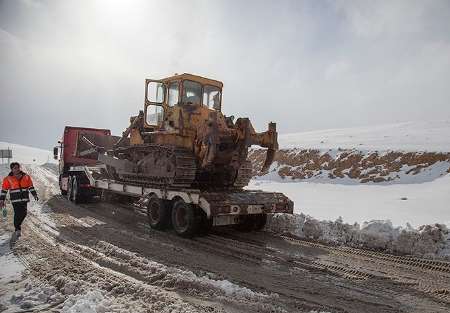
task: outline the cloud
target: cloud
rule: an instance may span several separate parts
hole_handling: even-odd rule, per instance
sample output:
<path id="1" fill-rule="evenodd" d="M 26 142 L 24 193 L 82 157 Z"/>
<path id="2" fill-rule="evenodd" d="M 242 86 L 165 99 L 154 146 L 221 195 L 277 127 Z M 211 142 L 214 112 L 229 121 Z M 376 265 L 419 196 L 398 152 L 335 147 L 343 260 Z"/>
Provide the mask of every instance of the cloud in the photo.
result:
<path id="1" fill-rule="evenodd" d="M 117 135 L 127 126 L 129 116 L 134 115 L 143 107 L 143 83 L 145 78 L 161 78 L 175 73 L 190 72 L 224 81 L 224 113 L 250 117 L 258 131 L 265 129 L 268 121 L 276 121 L 280 132 L 374 124 L 426 118 L 433 119 L 450 118 L 449 91 L 446 85 L 450 79 L 449 48 L 450 21 L 448 1 L 285 1 L 276 2 L 246 1 L 96 1 L 73 1 L 56 2 L 44 1 L 2 1 L 0 6 L 0 105 L 4 113 L 13 110 L 26 124 L 19 133 L 14 131 L 16 123 L 7 113 L 0 116 L 0 139 L 48 148 L 56 142 L 65 124 L 110 128 Z"/>

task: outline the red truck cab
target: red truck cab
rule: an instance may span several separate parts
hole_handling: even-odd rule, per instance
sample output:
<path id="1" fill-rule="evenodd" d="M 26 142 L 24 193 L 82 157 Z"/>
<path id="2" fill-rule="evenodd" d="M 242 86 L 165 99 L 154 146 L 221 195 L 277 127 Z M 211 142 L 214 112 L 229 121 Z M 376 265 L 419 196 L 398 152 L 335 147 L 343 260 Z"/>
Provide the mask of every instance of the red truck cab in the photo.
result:
<path id="1" fill-rule="evenodd" d="M 59 157 L 59 183 L 62 195 L 66 195 L 69 187 L 70 171 L 71 167 L 87 165 L 95 165 L 97 162 L 97 156 L 95 153 L 84 156 L 79 156 L 80 144 L 79 138 L 82 136 L 88 136 L 109 137 L 111 134 L 110 130 L 106 129 L 100 129 L 79 127 L 65 126 L 63 136 L 58 146 L 54 148 L 54 155 L 55 159 L 58 159 L 58 150 L 60 150 Z"/>

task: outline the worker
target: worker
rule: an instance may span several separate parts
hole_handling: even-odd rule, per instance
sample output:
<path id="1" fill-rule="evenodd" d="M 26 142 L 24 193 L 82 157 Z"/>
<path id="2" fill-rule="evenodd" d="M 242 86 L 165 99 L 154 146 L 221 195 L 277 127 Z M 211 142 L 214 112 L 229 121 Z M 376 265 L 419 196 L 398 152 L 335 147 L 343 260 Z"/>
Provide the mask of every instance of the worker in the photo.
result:
<path id="1" fill-rule="evenodd" d="M 15 231 L 12 237 L 13 240 L 18 239 L 21 235 L 21 225 L 27 214 L 27 204 L 29 201 L 29 193 L 31 193 L 36 201 L 38 201 L 38 196 L 32 182 L 31 177 L 22 171 L 19 163 L 13 161 L 10 165 L 11 172 L 3 179 L 2 188 L 0 195 L 0 207 L 4 207 L 7 193 L 9 191 L 11 201 L 14 211 L 14 223 Z"/>

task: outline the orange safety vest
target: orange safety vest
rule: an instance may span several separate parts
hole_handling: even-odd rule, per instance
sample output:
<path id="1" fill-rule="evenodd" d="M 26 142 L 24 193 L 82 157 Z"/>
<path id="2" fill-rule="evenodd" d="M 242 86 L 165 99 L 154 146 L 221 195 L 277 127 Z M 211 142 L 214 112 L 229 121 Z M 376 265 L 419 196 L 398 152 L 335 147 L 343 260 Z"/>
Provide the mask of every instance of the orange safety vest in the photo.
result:
<path id="1" fill-rule="evenodd" d="M 7 192 L 9 191 L 11 203 L 29 202 L 29 192 L 36 196 L 36 190 L 35 190 L 30 176 L 22 172 L 21 178 L 19 179 L 11 173 L 3 179 L 2 188 L 0 195 L 0 200 L 5 200 Z"/>

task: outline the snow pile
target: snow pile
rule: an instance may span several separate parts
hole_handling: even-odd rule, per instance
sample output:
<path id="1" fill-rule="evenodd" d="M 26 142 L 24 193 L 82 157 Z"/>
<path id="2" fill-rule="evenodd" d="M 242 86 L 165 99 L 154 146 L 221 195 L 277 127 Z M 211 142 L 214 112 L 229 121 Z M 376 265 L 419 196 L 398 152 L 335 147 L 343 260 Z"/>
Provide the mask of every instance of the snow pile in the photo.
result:
<path id="1" fill-rule="evenodd" d="M 12 156 L 14 157 L 10 160 L 17 162 L 25 164 L 36 164 L 53 163 L 57 163 L 57 161 L 53 159 L 53 155 L 51 151 L 41 149 L 22 145 L 4 142 L 0 142 L 0 149 L 8 149 L 12 150 Z"/>
<path id="2" fill-rule="evenodd" d="M 375 220 L 366 222 L 361 225 L 357 223 L 353 224 L 345 224 L 340 217 L 335 221 L 320 221 L 304 214 L 276 214 L 269 217 L 266 227 L 266 230 L 277 233 L 289 233 L 302 238 L 319 240 L 334 244 L 343 244 L 355 247 L 360 247 L 405 255 L 412 255 L 424 257 L 450 259 L 450 234 L 448 229 L 444 224 L 425 225 L 415 228 L 411 227 L 408 223 L 405 227 L 394 227 L 390 220 Z"/>
<path id="3" fill-rule="evenodd" d="M 82 294 L 70 295 L 64 303 L 64 305 L 61 311 L 63 313 L 92 313 L 115 312 L 120 312 L 120 307 L 112 305 L 112 302 L 99 291 L 95 290 L 96 291 L 89 291 Z"/>
<path id="4" fill-rule="evenodd" d="M 25 286 L 25 290 L 21 292 L 17 292 L 10 298 L 10 303 L 19 307 L 24 310 L 34 309 L 38 310 L 42 309 L 42 306 L 46 307 L 55 305 L 60 303 L 64 301 L 64 297 L 54 287 L 50 286 L 42 285 L 40 286 L 27 282 Z"/>

